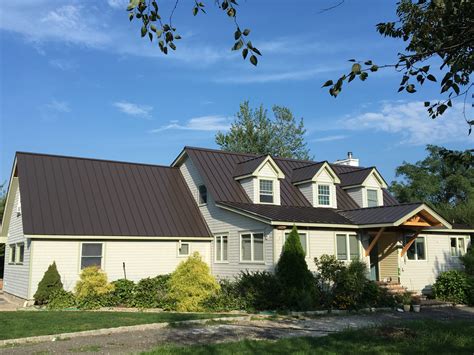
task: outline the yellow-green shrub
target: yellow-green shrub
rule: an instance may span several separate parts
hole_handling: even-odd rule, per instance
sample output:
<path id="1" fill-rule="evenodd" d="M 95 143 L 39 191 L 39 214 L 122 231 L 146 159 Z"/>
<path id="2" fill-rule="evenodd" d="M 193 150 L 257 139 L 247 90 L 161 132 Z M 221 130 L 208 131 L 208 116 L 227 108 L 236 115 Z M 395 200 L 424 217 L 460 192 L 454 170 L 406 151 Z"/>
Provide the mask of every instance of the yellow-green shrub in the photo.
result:
<path id="1" fill-rule="evenodd" d="M 204 309 L 203 303 L 209 298 L 217 294 L 220 288 L 219 284 L 211 274 L 208 265 L 201 259 L 200 254 L 196 252 L 186 260 L 180 263 L 176 269 L 171 275 L 169 282 L 169 297 L 173 302 L 174 306 L 177 311 L 186 311 L 190 312 L 203 311 Z"/>
<path id="2" fill-rule="evenodd" d="M 100 296 L 110 293 L 114 290 L 114 286 L 108 282 L 106 273 L 101 270 L 95 266 L 91 266 L 83 269 L 80 275 L 80 280 L 76 283 L 75 292 L 77 299 L 84 299 L 89 297 Z"/>

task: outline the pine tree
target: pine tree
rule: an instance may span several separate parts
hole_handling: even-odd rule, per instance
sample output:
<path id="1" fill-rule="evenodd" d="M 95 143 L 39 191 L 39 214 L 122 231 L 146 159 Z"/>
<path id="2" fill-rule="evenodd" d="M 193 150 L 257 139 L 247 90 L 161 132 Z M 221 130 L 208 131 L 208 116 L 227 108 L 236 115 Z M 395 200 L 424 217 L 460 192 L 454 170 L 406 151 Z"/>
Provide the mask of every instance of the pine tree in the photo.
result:
<path id="1" fill-rule="evenodd" d="M 53 291 L 58 290 L 62 290 L 63 286 L 60 275 L 57 269 L 56 263 L 54 261 L 48 268 L 39 284 L 38 283 L 38 288 L 34 296 L 36 303 L 40 304 L 44 304 L 48 302 L 49 298 Z"/>

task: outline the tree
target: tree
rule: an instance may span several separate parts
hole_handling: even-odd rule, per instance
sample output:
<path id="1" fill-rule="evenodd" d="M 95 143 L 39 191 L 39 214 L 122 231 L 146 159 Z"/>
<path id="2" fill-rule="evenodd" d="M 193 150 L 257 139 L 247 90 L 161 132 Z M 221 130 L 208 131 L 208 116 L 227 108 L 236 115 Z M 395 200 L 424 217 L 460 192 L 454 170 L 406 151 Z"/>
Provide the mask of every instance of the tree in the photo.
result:
<path id="1" fill-rule="evenodd" d="M 398 90 L 414 94 L 417 90 L 417 85 L 422 86 L 426 80 L 438 83 L 437 74 L 428 63 L 433 63 L 436 59 L 440 60 L 439 72 L 442 76 L 440 83 L 440 93 L 447 95 L 444 99 L 436 102 L 424 101 L 431 119 L 441 115 L 452 105 L 452 100 L 463 95 L 466 100 L 469 91 L 473 85 L 469 80 L 474 67 L 474 2 L 464 0 L 401 0 L 397 6 L 397 21 L 381 23 L 377 24 L 377 30 L 382 36 L 391 38 L 402 39 L 406 44 L 405 53 L 399 53 L 396 63 L 391 64 L 377 65 L 372 60 L 362 61 L 350 60 L 353 64 L 349 73 L 342 76 L 334 82 L 330 79 L 322 87 L 329 87 L 329 93 L 336 98 L 341 91 L 344 82 L 349 83 L 357 77 L 363 81 L 372 73 L 384 68 L 394 68 L 403 75 Z M 464 117 L 468 125 L 470 134 L 474 123 L 474 119 L 469 119 L 464 112 Z"/>
<path id="2" fill-rule="evenodd" d="M 470 150 L 463 152 L 451 152 L 439 146 L 427 145 L 428 156 L 423 160 L 412 164 L 405 162 L 396 169 L 396 177 L 402 177 L 401 181 L 393 181 L 389 189 L 400 202 L 407 202 L 424 201 L 430 204 L 451 222 L 467 224 L 474 227 L 474 156 Z"/>
<path id="3" fill-rule="evenodd" d="M 1 184 L 0 185 L 0 224 L 3 219 L 3 217 L 6 201 L 6 193 L 4 187 L 5 187 L 5 183 Z"/>
<path id="4" fill-rule="evenodd" d="M 269 118 L 267 110 L 261 105 L 255 109 L 250 108 L 248 100 L 240 104 L 240 109 L 235 118 L 228 133 L 218 132 L 215 138 L 216 142 L 223 150 L 228 151 L 259 154 L 269 154 L 275 156 L 309 160 L 309 150 L 304 139 L 305 130 L 302 117 L 298 123 L 289 108 L 278 106 L 273 106 L 272 110 L 274 115 L 273 119 Z"/>
<path id="5" fill-rule="evenodd" d="M 63 285 L 61 281 L 61 278 L 58 272 L 55 261 L 48 268 L 43 277 L 41 281 L 39 282 L 37 290 L 34 296 L 35 301 L 39 304 L 43 304 L 47 303 L 53 291 L 59 290 L 63 290 Z"/>
<path id="6" fill-rule="evenodd" d="M 296 226 L 293 226 L 292 230 L 289 235 L 284 245 L 282 253 L 276 267 L 276 276 L 281 285 L 282 293 L 282 299 L 285 306 L 291 309 L 300 309 L 309 310 L 315 303 L 316 299 L 316 289 L 315 280 L 311 272 L 308 268 L 305 258 L 305 254 L 301 244 Z"/>

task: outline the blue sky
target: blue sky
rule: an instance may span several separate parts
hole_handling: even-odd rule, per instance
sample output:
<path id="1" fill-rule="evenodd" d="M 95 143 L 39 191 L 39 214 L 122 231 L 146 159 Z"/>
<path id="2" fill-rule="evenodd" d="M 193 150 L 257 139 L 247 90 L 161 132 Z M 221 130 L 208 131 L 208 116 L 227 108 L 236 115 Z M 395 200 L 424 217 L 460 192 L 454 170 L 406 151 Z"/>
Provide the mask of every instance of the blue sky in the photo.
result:
<path id="1" fill-rule="evenodd" d="M 262 104 L 268 108 L 275 104 L 290 107 L 296 116 L 304 118 L 309 146 L 316 160 L 337 160 L 351 150 L 364 166 L 376 165 L 389 182 L 394 178 L 394 169 L 405 160 L 412 162 L 423 158 L 425 144 L 440 144 L 452 149 L 465 149 L 473 147 L 474 137 L 469 137 L 461 113 L 461 102 L 439 120 L 429 120 L 421 101 L 438 98 L 437 86 L 428 84 L 418 94 L 397 93 L 399 76 L 391 71 L 378 72 L 364 83 L 355 80 L 336 100 L 320 87 L 326 80 L 336 78 L 350 68 L 349 58 L 372 59 L 381 64 L 392 63 L 402 43 L 380 37 L 375 30 L 375 23 L 395 18 L 395 1 L 365 1 L 347 0 L 341 7 L 320 14 L 320 9 L 333 5 L 337 1 L 278 1 L 272 0 L 242 1 L 238 9 L 241 27 L 251 27 L 251 40 L 263 53 L 257 68 L 243 61 L 238 53 L 232 51 L 234 24 L 210 1 L 206 2 L 208 14 L 192 17 L 192 2 L 181 0 L 173 22 L 183 38 L 178 44 L 178 50 L 165 57 L 156 46 L 139 36 L 138 22 L 129 23 L 125 9 L 128 0 L 67 1 L 22 0 L 0 2 L 0 48 L 1 182 L 8 179 L 15 151 L 27 151 L 162 164 L 169 164 L 185 145 L 215 147 L 214 136 L 217 130 L 226 130 L 240 103 L 248 99 L 253 106 Z M 174 1 L 159 1 L 163 14 L 168 13 Z"/>

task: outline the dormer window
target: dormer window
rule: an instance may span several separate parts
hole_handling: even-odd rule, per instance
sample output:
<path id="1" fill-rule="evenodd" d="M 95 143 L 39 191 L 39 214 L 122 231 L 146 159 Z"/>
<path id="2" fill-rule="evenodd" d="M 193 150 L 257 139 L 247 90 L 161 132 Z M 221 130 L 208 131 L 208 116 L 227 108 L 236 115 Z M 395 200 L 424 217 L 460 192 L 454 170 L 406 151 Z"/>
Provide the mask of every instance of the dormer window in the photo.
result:
<path id="1" fill-rule="evenodd" d="M 259 189 L 260 202 L 263 203 L 268 203 L 272 204 L 274 201 L 274 197 L 273 180 L 260 179 L 259 182 L 260 191 Z"/>
<path id="2" fill-rule="evenodd" d="M 367 207 L 375 207 L 379 206 L 378 199 L 378 191 L 374 189 L 367 189 Z"/>
<path id="3" fill-rule="evenodd" d="M 319 184 L 318 187 L 318 204 L 324 206 L 329 206 L 330 204 L 331 199 L 330 192 L 330 185 L 323 185 Z"/>
<path id="4" fill-rule="evenodd" d="M 199 205 L 202 205 L 207 204 L 207 189 L 205 185 L 200 185 L 198 189 L 199 191 Z"/>

